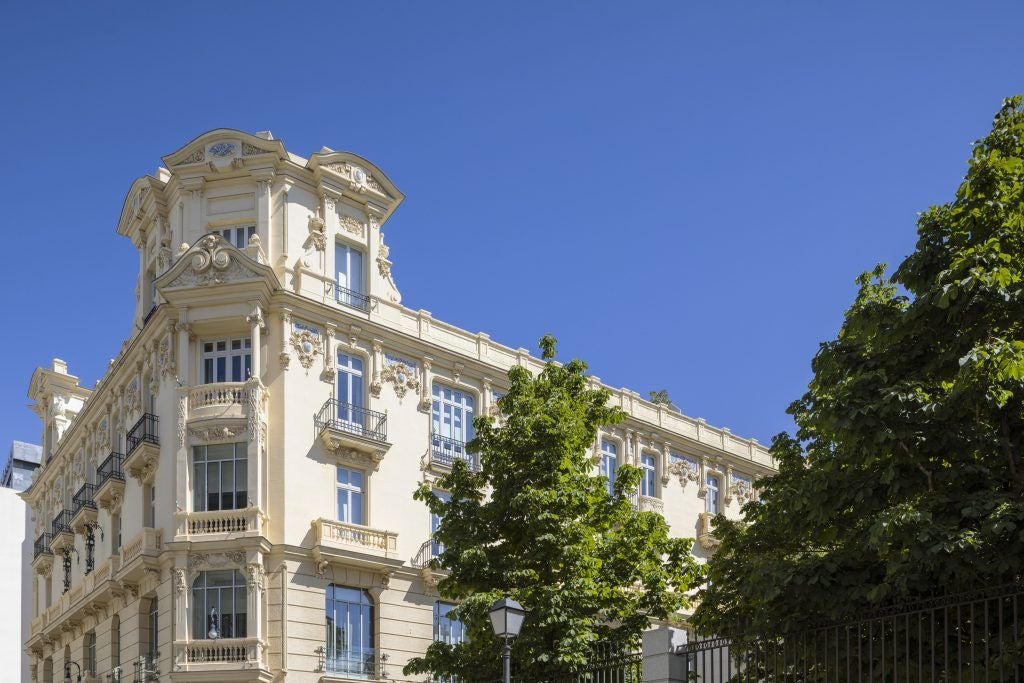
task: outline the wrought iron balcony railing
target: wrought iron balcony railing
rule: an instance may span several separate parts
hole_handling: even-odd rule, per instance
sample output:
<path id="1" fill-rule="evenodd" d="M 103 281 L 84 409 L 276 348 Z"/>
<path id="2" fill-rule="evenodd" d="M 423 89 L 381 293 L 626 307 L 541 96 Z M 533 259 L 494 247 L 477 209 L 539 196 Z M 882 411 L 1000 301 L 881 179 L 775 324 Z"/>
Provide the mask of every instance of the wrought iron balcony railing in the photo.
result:
<path id="1" fill-rule="evenodd" d="M 360 292 L 346 288 L 334 282 L 325 282 L 325 295 L 333 295 L 337 302 L 347 306 L 352 307 L 365 312 L 369 311 L 371 307 L 371 301 L 370 297 Z"/>
<path id="2" fill-rule="evenodd" d="M 97 468 L 97 488 L 101 486 L 107 481 L 111 479 L 118 481 L 124 481 L 124 475 L 122 467 L 124 457 L 122 453 L 111 452 L 101 463 Z"/>
<path id="3" fill-rule="evenodd" d="M 62 510 L 54 519 L 52 523 L 52 535 L 56 536 L 62 533 L 72 534 L 71 524 L 72 512 L 69 510 Z"/>
<path id="4" fill-rule="evenodd" d="M 146 412 L 132 427 L 127 434 L 127 453 L 132 453 L 141 443 L 150 443 L 155 445 L 159 444 L 157 429 L 158 428 L 159 418 L 155 415 Z"/>
<path id="5" fill-rule="evenodd" d="M 451 468 L 456 459 L 464 460 L 472 471 L 479 471 L 479 463 L 477 457 L 467 452 L 465 442 L 450 437 L 431 434 L 431 460 L 443 466 Z"/>
<path id="6" fill-rule="evenodd" d="M 321 432 L 327 428 L 349 433 L 383 443 L 387 443 L 387 415 L 335 399 L 329 399 L 323 406 L 315 417 L 316 431 Z"/>
<path id="7" fill-rule="evenodd" d="M 49 547 L 52 536 L 52 534 L 43 532 L 34 542 L 33 555 L 33 560 L 34 560 L 42 555 L 52 555 L 52 552 Z"/>
<path id="8" fill-rule="evenodd" d="M 74 495 L 72 501 L 73 503 L 71 515 L 72 519 L 76 515 L 84 508 L 96 509 L 96 505 L 94 497 L 97 486 L 93 484 L 85 483 L 80 488 Z"/>

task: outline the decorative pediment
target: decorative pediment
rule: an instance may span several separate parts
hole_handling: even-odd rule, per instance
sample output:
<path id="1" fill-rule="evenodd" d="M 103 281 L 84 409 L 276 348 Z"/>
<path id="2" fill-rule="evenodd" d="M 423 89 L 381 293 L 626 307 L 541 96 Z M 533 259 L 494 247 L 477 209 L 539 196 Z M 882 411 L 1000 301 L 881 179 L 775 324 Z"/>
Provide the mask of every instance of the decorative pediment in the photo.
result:
<path id="1" fill-rule="evenodd" d="M 188 143 L 178 150 L 162 158 L 168 169 L 173 169 L 201 164 L 209 165 L 214 172 L 224 167 L 244 167 L 248 158 L 263 155 L 272 155 L 279 159 L 287 158 L 283 144 L 279 141 L 232 129 L 217 129 L 203 134 Z"/>
<path id="2" fill-rule="evenodd" d="M 220 235 L 210 234 L 201 238 L 184 252 L 175 265 L 156 282 L 160 291 L 190 287 L 204 287 L 246 281 L 259 281 L 273 275 L 269 268 L 253 260 L 225 240 Z"/>

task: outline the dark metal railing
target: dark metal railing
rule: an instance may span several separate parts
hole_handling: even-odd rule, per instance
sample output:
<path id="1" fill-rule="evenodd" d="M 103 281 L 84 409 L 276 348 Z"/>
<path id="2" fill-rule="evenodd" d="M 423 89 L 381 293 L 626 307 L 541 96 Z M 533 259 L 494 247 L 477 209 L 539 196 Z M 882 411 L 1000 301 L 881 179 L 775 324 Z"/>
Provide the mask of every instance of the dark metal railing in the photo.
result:
<path id="1" fill-rule="evenodd" d="M 72 533 L 71 526 L 72 511 L 64 509 L 54 519 L 52 523 L 52 535 L 56 536 L 61 533 Z"/>
<path id="2" fill-rule="evenodd" d="M 74 495 L 72 501 L 73 502 L 71 516 L 73 517 L 79 513 L 83 508 L 88 508 L 95 509 L 96 505 L 94 498 L 96 489 L 96 485 L 88 483 L 84 483 Z"/>
<path id="3" fill-rule="evenodd" d="M 345 649 L 321 646 L 315 651 L 320 661 L 320 670 L 332 674 L 345 674 L 361 678 L 367 678 L 373 680 L 379 679 L 385 675 L 384 669 L 387 658 L 386 654 L 381 654 L 379 659 L 375 648 L 355 648 Z"/>
<path id="4" fill-rule="evenodd" d="M 372 306 L 372 302 L 370 297 L 360 292 L 341 286 L 335 282 L 325 282 L 325 296 L 333 296 L 338 303 L 366 312 L 370 310 Z"/>
<path id="5" fill-rule="evenodd" d="M 33 553 L 33 560 L 42 555 L 52 555 L 52 551 L 48 548 L 51 542 L 52 534 L 43 532 L 34 542 Z"/>
<path id="6" fill-rule="evenodd" d="M 140 418 L 132 427 L 128 432 L 126 441 L 128 454 L 132 453 L 140 444 L 144 443 L 159 444 L 157 429 L 158 429 L 159 418 L 155 415 L 148 413 L 144 413 Z"/>
<path id="7" fill-rule="evenodd" d="M 143 321 L 143 326 L 145 326 L 149 321 L 155 313 L 158 307 L 155 303 L 148 311 L 145 315 Z"/>
<path id="8" fill-rule="evenodd" d="M 1024 634 L 1021 611 L 1024 586 L 1012 585 L 937 598 L 880 610 L 855 621 L 782 634 L 754 634 L 729 638 L 709 638 L 678 647 L 677 655 L 685 657 L 689 680 L 721 683 L 795 681 L 808 682 L 841 681 L 845 683 L 868 681 L 1024 681 L 1024 650 L 1020 639 Z"/>
<path id="9" fill-rule="evenodd" d="M 387 443 L 387 415 L 335 399 L 329 399 L 322 407 L 315 417 L 315 425 L 318 433 L 327 428 L 350 433 L 384 443 Z"/>
<path id="10" fill-rule="evenodd" d="M 431 460 L 446 467 L 451 467 L 457 459 L 465 461 L 471 471 L 479 471 L 479 464 L 476 456 L 467 452 L 465 442 L 457 439 L 436 434 L 431 434 Z"/>
<path id="11" fill-rule="evenodd" d="M 119 481 L 124 481 L 124 476 L 122 467 L 123 463 L 124 455 L 116 452 L 111 452 L 101 463 L 97 468 L 97 487 L 101 486 L 107 481 L 111 479 Z"/>

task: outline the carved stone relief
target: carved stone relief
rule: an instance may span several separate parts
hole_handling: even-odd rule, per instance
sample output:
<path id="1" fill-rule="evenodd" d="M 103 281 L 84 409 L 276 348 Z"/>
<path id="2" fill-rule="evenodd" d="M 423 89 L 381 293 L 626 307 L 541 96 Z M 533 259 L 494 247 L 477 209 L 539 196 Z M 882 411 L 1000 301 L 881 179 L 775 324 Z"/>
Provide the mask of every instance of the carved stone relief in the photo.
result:
<path id="1" fill-rule="evenodd" d="M 416 374 L 416 364 L 395 356 L 385 355 L 384 368 L 381 373 L 381 380 L 391 384 L 397 396 L 402 399 L 409 391 L 418 392 L 421 386 Z"/>
<path id="2" fill-rule="evenodd" d="M 302 367 L 308 370 L 323 351 L 319 331 L 313 328 L 295 322 L 290 337 L 290 343 L 296 354 Z"/>

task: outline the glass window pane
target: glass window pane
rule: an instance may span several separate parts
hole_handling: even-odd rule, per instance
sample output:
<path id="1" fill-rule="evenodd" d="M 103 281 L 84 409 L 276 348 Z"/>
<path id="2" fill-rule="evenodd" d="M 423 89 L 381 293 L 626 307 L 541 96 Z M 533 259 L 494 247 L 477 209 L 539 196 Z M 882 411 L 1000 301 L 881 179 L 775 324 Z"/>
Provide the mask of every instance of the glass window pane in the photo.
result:
<path id="1" fill-rule="evenodd" d="M 364 524 L 363 517 L 363 494 L 354 492 L 351 495 L 351 523 L 360 525 Z"/>

